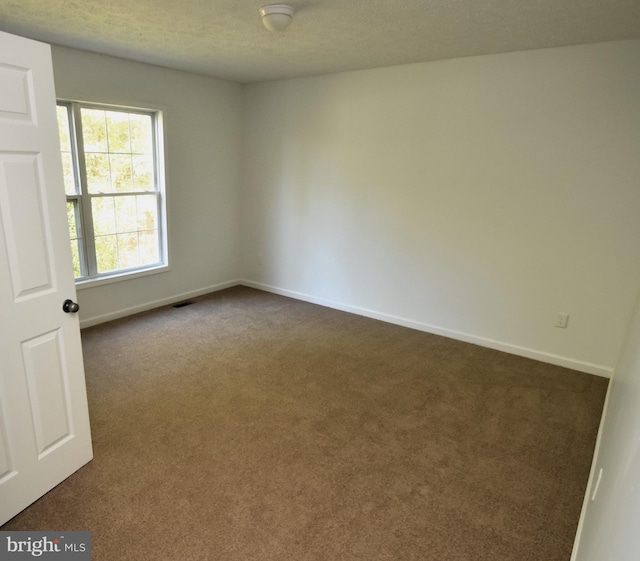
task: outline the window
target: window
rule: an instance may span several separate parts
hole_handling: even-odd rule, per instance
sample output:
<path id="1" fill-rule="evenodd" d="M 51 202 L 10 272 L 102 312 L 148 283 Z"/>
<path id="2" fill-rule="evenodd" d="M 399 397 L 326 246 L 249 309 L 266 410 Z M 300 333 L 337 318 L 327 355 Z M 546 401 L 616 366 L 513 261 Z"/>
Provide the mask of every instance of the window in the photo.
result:
<path id="1" fill-rule="evenodd" d="M 113 277 L 155 269 L 166 266 L 166 238 L 160 120 L 159 112 L 67 102 L 59 102 L 57 110 L 71 246 L 75 278 L 79 282 Z"/>

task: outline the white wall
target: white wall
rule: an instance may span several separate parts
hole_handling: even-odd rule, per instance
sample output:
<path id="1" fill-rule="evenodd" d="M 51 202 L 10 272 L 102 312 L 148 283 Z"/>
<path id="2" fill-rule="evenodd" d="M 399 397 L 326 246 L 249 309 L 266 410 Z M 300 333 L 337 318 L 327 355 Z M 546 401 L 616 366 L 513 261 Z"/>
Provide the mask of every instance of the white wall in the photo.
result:
<path id="1" fill-rule="evenodd" d="M 83 288 L 78 291 L 82 326 L 178 299 L 185 295 L 206 292 L 221 285 L 232 284 L 240 277 L 240 225 L 239 172 L 241 139 L 242 85 L 67 48 L 53 47 L 53 61 L 57 97 L 66 99 L 119 104 L 163 109 L 166 141 L 166 180 L 168 203 L 170 271 L 155 275 L 91 288 Z"/>
<path id="2" fill-rule="evenodd" d="M 640 299 L 620 358 L 611 382 L 607 404 L 599 436 L 598 450 L 594 459 L 590 483 L 585 500 L 581 522 L 572 561 L 628 561 L 640 559 L 640 538 L 638 534 L 640 527 Z M 591 501 L 601 469 L 602 474 L 595 498 Z"/>
<path id="3" fill-rule="evenodd" d="M 252 285 L 596 373 L 609 375 L 618 355 L 640 278 L 639 242 L 640 176 L 640 40 L 459 59 L 245 86 L 243 169 L 243 250 L 245 279 Z M 558 311 L 572 314 L 567 330 L 553 327 Z"/>

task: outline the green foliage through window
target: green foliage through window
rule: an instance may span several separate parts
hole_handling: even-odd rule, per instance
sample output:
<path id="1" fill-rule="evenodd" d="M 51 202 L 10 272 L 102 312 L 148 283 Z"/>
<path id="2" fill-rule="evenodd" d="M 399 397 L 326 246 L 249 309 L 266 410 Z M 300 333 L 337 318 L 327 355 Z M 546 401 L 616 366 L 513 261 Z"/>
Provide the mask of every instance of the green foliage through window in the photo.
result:
<path id="1" fill-rule="evenodd" d="M 162 264 L 162 195 L 159 185 L 155 132 L 157 124 L 154 113 L 126 111 L 71 103 L 58 105 L 58 120 L 68 213 L 69 230 L 75 277 L 79 279 L 90 278 L 129 270 L 133 271 Z M 85 237 L 84 231 L 93 234 Z"/>

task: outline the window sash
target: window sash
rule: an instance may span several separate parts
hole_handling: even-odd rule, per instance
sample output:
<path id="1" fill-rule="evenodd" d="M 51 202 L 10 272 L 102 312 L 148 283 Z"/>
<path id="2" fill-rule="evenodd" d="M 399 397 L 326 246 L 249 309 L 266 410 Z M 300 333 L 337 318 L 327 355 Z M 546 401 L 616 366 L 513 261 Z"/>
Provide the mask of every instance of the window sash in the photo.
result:
<path id="1" fill-rule="evenodd" d="M 113 106 L 65 101 L 59 101 L 58 105 L 66 108 L 69 125 L 69 132 L 73 165 L 73 172 L 76 194 L 67 194 L 67 202 L 72 204 L 76 210 L 76 220 L 78 259 L 81 274 L 75 278 L 76 282 L 96 280 L 150 270 L 156 268 L 166 266 L 166 222 L 162 171 L 161 167 L 162 157 L 159 124 L 160 116 L 159 112 Z M 151 125 L 153 160 L 153 189 L 97 193 L 89 193 L 82 123 L 82 109 L 92 109 L 149 116 L 151 120 Z M 136 236 L 137 264 L 129 267 L 124 266 L 100 272 L 96 242 L 101 235 L 96 235 L 93 211 L 94 200 L 111 198 L 115 201 L 119 197 L 141 197 L 154 196 L 155 202 L 153 214 L 155 221 L 153 229 L 142 229 L 138 227 L 135 231 L 123 232 L 114 231 L 112 235 L 116 237 L 116 264 L 120 266 L 119 236 Z M 140 246 L 141 234 L 154 231 L 157 242 L 157 261 L 140 264 Z M 130 156 L 136 155 L 130 145 Z M 113 154 L 108 150 L 107 155 Z"/>

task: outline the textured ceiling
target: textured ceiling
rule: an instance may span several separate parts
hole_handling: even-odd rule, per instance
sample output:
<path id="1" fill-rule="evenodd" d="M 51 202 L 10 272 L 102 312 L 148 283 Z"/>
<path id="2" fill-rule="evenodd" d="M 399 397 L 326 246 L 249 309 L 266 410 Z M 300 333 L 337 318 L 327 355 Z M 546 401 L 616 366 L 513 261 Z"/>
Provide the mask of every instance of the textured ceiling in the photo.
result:
<path id="1" fill-rule="evenodd" d="M 640 0 L 292 0 L 288 2 L 298 11 L 290 27 L 282 33 L 270 33 L 261 24 L 257 9 L 269 0 L 0 0 L 0 30 L 53 43 L 195 72 L 244 83 L 484 54 L 635 38 L 640 38 Z"/>

